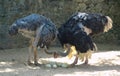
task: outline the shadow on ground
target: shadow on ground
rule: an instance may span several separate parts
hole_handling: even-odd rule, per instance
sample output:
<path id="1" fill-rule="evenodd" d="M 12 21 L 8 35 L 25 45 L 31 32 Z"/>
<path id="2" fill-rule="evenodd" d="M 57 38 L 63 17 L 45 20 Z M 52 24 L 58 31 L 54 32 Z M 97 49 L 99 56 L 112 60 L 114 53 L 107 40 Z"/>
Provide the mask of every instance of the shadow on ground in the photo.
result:
<path id="1" fill-rule="evenodd" d="M 26 65 L 26 61 L 28 56 L 28 53 L 27 48 L 24 48 L 20 49 L 14 49 L 4 50 L 0 50 L 0 76 L 120 76 L 120 51 L 110 51 L 98 52 L 94 53 L 92 57 L 89 62 L 89 65 L 84 65 L 80 60 L 76 66 L 69 68 L 60 68 L 62 67 L 56 68 L 47 68 L 41 65 L 42 66 L 30 66 Z M 51 60 L 53 60 L 52 55 L 48 55 L 43 52 L 44 51 L 39 51 L 39 58 Z M 72 62 L 72 60 L 67 60 L 67 58 L 59 58 L 54 60 L 57 61 L 61 59 L 62 62 Z M 59 50 L 61 49 L 57 48 L 54 50 L 58 49 Z"/>

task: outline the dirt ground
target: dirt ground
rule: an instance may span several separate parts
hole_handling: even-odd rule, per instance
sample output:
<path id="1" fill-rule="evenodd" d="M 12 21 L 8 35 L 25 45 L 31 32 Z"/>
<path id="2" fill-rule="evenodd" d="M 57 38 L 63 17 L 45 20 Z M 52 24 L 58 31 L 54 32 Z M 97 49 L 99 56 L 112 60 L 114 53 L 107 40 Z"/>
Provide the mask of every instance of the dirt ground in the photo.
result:
<path id="1" fill-rule="evenodd" d="M 42 66 L 30 66 L 26 65 L 27 61 L 26 61 L 28 57 L 28 52 L 27 48 L 22 48 L 20 49 L 14 49 L 4 50 L 0 50 L 0 76 L 120 76 L 120 51 L 103 51 L 98 51 L 92 55 L 92 57 L 89 62 L 89 65 L 84 65 L 80 60 L 76 66 L 69 68 L 60 68 L 62 67 L 54 68 L 48 68 L 41 65 Z M 63 58 L 59 58 L 55 59 L 52 58 L 52 55 L 48 55 L 43 52 L 44 51 L 39 51 L 39 60 L 42 59 L 46 59 L 52 61 L 52 60 L 57 61 L 65 62 L 70 63 L 74 60 L 72 59 L 68 60 L 67 57 Z M 57 49 L 59 49 L 58 47 Z"/>

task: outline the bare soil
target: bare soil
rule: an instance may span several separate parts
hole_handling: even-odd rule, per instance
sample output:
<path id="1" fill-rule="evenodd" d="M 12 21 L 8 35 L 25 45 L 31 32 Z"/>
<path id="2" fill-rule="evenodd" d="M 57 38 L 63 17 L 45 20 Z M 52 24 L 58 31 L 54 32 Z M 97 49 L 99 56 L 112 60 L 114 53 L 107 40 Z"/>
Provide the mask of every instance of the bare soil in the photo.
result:
<path id="1" fill-rule="evenodd" d="M 28 49 L 26 48 L 21 48 L 19 49 L 12 49 L 4 50 L 0 50 L 0 76 L 120 76 L 120 51 L 115 50 L 111 51 L 98 51 L 92 55 L 92 58 L 90 60 L 88 65 L 84 65 L 80 60 L 77 65 L 73 67 L 67 68 L 57 67 L 59 68 L 49 68 L 42 66 L 44 65 L 38 66 L 30 66 L 26 65 L 28 56 Z M 54 59 L 52 56 L 52 55 L 45 54 L 43 51 L 39 50 L 38 55 L 39 53 L 39 62 L 41 59 L 45 59 L 51 61 L 57 61 L 61 62 L 70 63 L 72 62 L 74 58 L 73 58 L 69 60 L 67 57 Z M 61 50 L 60 48 L 55 48 L 56 51 L 56 49 Z"/>

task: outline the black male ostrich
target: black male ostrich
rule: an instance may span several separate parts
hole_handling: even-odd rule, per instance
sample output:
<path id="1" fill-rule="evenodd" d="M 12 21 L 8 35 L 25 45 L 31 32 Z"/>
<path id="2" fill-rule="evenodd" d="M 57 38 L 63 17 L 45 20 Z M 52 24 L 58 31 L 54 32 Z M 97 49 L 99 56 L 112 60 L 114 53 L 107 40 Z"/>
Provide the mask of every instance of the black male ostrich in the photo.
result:
<path id="1" fill-rule="evenodd" d="M 80 58 L 83 62 L 84 60 L 86 65 L 88 63 L 88 59 L 91 57 L 92 51 L 97 50 L 97 47 L 96 46 L 92 41 L 91 37 L 95 35 L 96 34 L 97 34 L 101 33 L 106 32 L 110 29 L 112 28 L 112 21 L 110 17 L 109 16 L 105 16 L 101 14 L 89 13 L 83 13 L 79 12 L 74 14 L 68 19 L 69 20 L 65 22 L 67 23 L 65 23 L 58 29 L 59 33 L 58 34 L 58 38 L 60 42 L 63 45 L 61 46 L 65 46 L 65 49 L 67 49 L 71 50 L 68 55 L 69 59 L 70 58 L 74 55 L 76 55 L 75 61 L 74 60 L 73 65 L 77 63 L 78 58 Z M 65 56 L 67 55 L 62 55 L 61 53 L 61 56 Z M 56 56 L 59 54 L 54 55 Z M 75 53 L 76 51 L 76 54 Z"/>

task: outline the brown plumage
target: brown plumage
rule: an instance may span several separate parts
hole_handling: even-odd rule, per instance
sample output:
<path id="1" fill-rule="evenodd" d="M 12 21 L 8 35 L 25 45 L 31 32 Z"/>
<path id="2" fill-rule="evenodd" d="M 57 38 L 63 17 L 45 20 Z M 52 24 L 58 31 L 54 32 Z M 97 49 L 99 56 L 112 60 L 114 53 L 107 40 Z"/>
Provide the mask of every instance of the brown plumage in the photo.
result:
<path id="1" fill-rule="evenodd" d="M 38 64 L 37 55 L 37 47 L 40 46 L 41 48 L 45 48 L 46 51 L 48 47 L 49 49 L 49 46 L 54 39 L 56 38 L 57 32 L 56 26 L 52 23 L 52 21 L 45 17 L 41 15 L 35 14 L 31 14 L 31 15 L 21 18 L 15 21 L 12 25 L 11 27 L 10 25 L 9 34 L 12 35 L 17 35 L 15 34 L 20 33 L 24 36 L 30 39 L 29 54 L 28 63 L 31 64 L 31 56 L 32 52 L 31 54 L 32 50 L 34 54 L 34 64 L 38 65 L 36 64 Z"/>

